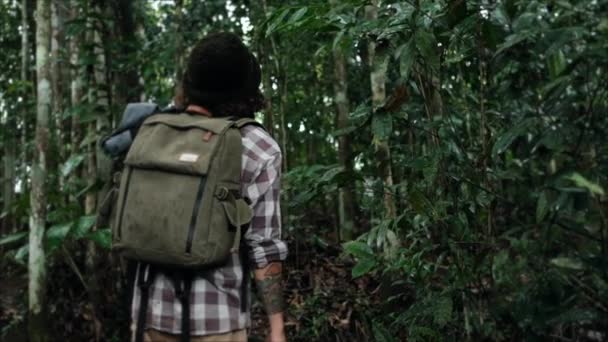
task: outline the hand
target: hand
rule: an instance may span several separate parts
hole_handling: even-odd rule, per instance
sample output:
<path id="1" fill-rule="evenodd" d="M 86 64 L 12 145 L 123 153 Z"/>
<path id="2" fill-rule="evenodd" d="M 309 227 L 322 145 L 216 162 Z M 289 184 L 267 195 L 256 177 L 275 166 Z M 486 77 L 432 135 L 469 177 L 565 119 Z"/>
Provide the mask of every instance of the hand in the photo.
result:
<path id="1" fill-rule="evenodd" d="M 283 331 L 277 332 L 271 331 L 269 335 L 267 335 L 265 342 L 287 342 L 285 334 Z"/>

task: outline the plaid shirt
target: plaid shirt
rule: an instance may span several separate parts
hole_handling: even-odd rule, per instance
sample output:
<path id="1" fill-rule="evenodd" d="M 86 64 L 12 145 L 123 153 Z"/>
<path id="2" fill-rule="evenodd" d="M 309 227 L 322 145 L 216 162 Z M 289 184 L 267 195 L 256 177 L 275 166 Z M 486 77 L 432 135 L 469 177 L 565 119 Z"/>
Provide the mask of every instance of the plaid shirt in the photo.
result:
<path id="1" fill-rule="evenodd" d="M 241 129 L 243 146 L 241 179 L 242 183 L 242 195 L 250 199 L 254 214 L 251 224 L 245 233 L 244 240 L 249 248 L 249 260 L 253 267 L 262 268 L 271 262 L 285 260 L 287 253 L 287 245 L 281 240 L 280 211 L 279 195 L 280 187 L 281 153 L 277 144 L 268 133 L 255 125 L 248 125 Z M 196 336 L 224 333 L 249 327 L 249 302 L 245 313 L 241 311 L 241 285 L 244 278 L 239 254 L 235 252 L 225 265 L 208 272 L 203 272 L 193 280 L 190 300 L 191 316 L 191 335 Z M 174 334 L 181 333 L 182 306 L 174 291 L 174 286 L 170 279 L 159 273 L 150 287 L 146 327 Z M 132 327 L 136 326 L 140 302 L 140 288 L 135 284 L 132 306 Z"/>

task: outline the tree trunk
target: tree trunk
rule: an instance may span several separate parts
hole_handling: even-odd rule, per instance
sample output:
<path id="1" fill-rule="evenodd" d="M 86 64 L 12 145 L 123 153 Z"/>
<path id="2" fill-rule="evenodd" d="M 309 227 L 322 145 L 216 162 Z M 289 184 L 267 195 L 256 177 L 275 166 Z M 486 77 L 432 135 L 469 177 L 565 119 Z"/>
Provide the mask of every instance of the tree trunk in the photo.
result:
<path id="1" fill-rule="evenodd" d="M 346 59 L 343 48 L 339 45 L 333 50 L 334 64 L 334 90 L 335 96 L 334 101 L 336 105 L 336 125 L 338 130 L 343 129 L 348 125 L 349 104 L 348 93 L 347 66 Z M 344 186 L 339 189 L 338 198 L 338 212 L 340 232 L 340 239 L 344 241 L 353 240 L 354 230 L 354 220 L 356 213 L 356 204 L 355 195 L 352 186 Z M 352 173 L 352 152 L 350 136 L 345 133 L 338 138 L 338 156 L 339 162 L 347 174 Z M 335 7 L 339 1 L 336 0 L 330 0 L 331 5 Z"/>
<path id="2" fill-rule="evenodd" d="M 113 101 L 114 112 L 117 114 L 121 113 L 126 104 L 130 102 L 138 102 L 141 91 L 138 76 L 137 61 L 130 61 L 126 67 L 121 68 L 119 73 L 114 73 L 116 81 L 112 83 L 114 88 L 112 93 Z M 125 56 L 134 55 L 138 50 L 139 43 L 137 45 L 136 32 L 135 7 L 133 1 L 118 1 L 113 8 L 113 13 L 117 20 L 118 25 L 116 34 L 113 38 L 124 43 L 120 45 L 120 52 Z M 121 118 L 115 118 L 114 123 Z"/>
<path id="3" fill-rule="evenodd" d="M 140 92 L 139 97 L 139 101 L 142 102 L 146 102 L 148 98 L 148 96 L 145 91 L 145 81 L 143 77 L 143 73 L 140 72 L 139 75 L 138 81 Z M 138 21 L 137 25 L 136 26 L 136 39 L 143 42 L 147 41 L 146 38 L 147 40 L 145 29 L 142 21 Z"/>
<path id="4" fill-rule="evenodd" d="M 28 288 L 29 330 L 29 340 L 35 342 L 47 340 L 45 307 L 46 277 L 46 269 L 45 254 L 43 242 L 45 227 L 47 200 L 46 181 L 48 177 L 47 162 L 47 156 L 49 140 L 49 116 L 52 98 L 50 76 L 50 62 L 49 58 L 51 25 L 50 0 L 38 0 L 36 12 L 36 61 L 37 83 L 37 106 L 35 146 L 34 160 L 32 164 L 31 178 L 32 182 L 30 227 L 29 240 L 29 258 L 28 262 L 29 280 Z"/>
<path id="5" fill-rule="evenodd" d="M 77 109 L 81 102 L 84 95 L 84 70 L 79 64 L 79 59 L 81 55 L 81 51 L 83 44 L 83 34 L 79 34 L 71 37 L 69 48 L 70 50 L 70 62 L 72 71 L 70 88 L 71 106 L 73 110 Z M 72 128 L 70 140 L 71 140 L 71 149 L 70 154 L 74 155 L 80 152 L 79 146 L 82 139 L 82 128 L 80 123 L 79 116 L 74 114 L 71 123 Z M 71 0 L 71 10 L 70 17 L 72 21 L 78 17 L 79 7 L 79 0 Z M 74 175 L 79 173 L 75 169 Z"/>
<path id="6" fill-rule="evenodd" d="M 182 107 L 184 98 L 183 88 L 184 58 L 184 48 L 182 27 L 183 17 L 183 0 L 175 0 L 175 12 L 174 29 L 175 33 L 174 37 L 175 51 L 174 55 L 176 68 L 175 71 L 175 81 L 174 90 L 175 102 L 178 107 Z"/>
<path id="7" fill-rule="evenodd" d="M 29 35 L 30 30 L 29 23 L 29 10 L 27 4 L 28 0 L 22 0 L 21 3 L 22 26 L 21 39 L 21 80 L 23 84 L 27 84 L 29 73 L 30 50 Z M 27 137 L 28 108 L 24 103 L 21 114 L 22 126 L 20 133 L 21 152 L 20 157 L 21 170 L 20 181 L 21 193 L 28 193 L 28 182 L 27 169 L 26 167 L 28 163 L 27 144 L 28 140 Z M 26 88 L 23 92 L 23 97 L 26 98 L 32 93 Z"/>
<path id="8" fill-rule="evenodd" d="M 60 163 L 65 160 L 68 152 L 65 147 L 64 139 L 64 135 L 69 133 L 69 129 L 65 127 L 62 113 L 65 107 L 64 94 L 64 84 L 62 56 L 60 50 L 65 43 L 64 38 L 64 20 L 65 22 L 63 3 L 56 0 L 51 2 L 51 23 L 52 27 L 51 44 L 51 80 L 53 97 L 52 106 L 52 112 L 54 119 L 54 129 L 52 130 L 53 144 L 48 166 L 50 170 L 55 170 Z M 64 185 L 64 180 L 60 173 L 51 179 L 58 183 L 60 190 Z M 60 203 L 57 205 L 61 206 L 64 204 Z M 51 185 L 53 188 L 56 184 Z"/>
<path id="9" fill-rule="evenodd" d="M 272 64 L 270 59 L 271 49 L 269 40 L 261 38 L 257 42 L 257 51 L 258 57 L 262 70 L 262 84 L 266 105 L 264 109 L 264 125 L 268 133 L 275 138 L 276 138 L 275 134 L 273 104 L 273 92 L 271 76 Z M 253 23 L 263 22 L 265 20 L 267 11 L 266 5 L 266 1 L 261 1 L 254 7 L 252 3 L 252 8 L 250 11 L 250 21 Z"/>
<path id="10" fill-rule="evenodd" d="M 384 205 L 386 217 L 393 219 L 396 217 L 396 210 L 394 196 L 392 192 L 393 180 L 391 165 L 391 155 L 388 138 L 375 136 L 374 139 L 376 156 L 378 161 L 378 169 L 383 181 L 384 201 Z M 372 102 L 374 110 L 381 107 L 384 103 L 386 98 L 386 90 L 385 86 L 386 82 L 387 64 L 386 56 L 377 56 L 377 49 L 376 42 L 370 41 L 368 44 L 368 52 L 369 64 L 371 68 L 370 76 L 372 93 Z M 377 20 L 377 8 L 378 0 L 373 0 L 371 5 L 365 7 L 365 15 L 367 20 Z"/>

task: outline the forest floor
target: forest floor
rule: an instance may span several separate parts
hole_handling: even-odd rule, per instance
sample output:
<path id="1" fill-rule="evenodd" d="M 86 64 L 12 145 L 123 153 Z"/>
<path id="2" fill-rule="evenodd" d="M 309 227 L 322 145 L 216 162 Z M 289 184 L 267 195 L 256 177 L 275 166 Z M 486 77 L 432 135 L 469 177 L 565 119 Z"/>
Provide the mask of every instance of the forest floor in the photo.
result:
<path id="1" fill-rule="evenodd" d="M 368 278 L 352 279 L 350 273 L 352 261 L 342 255 L 341 246 L 321 243 L 319 239 L 289 239 L 290 253 L 286 266 L 286 297 L 287 307 L 286 328 L 289 341 L 360 341 L 369 340 L 369 322 L 368 315 L 372 306 L 378 303 L 374 289 L 378 287 Z M 61 258 L 56 258 L 49 269 L 48 295 L 49 299 L 49 326 L 52 341 L 94 341 L 96 326 L 100 341 L 125 341 L 121 336 L 128 336 L 128 293 L 117 267 L 108 262 L 100 263 L 98 277 L 101 294 L 99 300 L 100 304 L 96 310 L 92 310 L 91 301 L 82 283 Z M 25 328 L 27 290 L 27 277 L 24 269 L 3 261 L 0 276 L 0 341 L 15 342 L 26 341 Z M 254 299 L 252 311 L 252 329 L 249 341 L 263 341 L 267 328 L 266 318 L 258 301 Z"/>

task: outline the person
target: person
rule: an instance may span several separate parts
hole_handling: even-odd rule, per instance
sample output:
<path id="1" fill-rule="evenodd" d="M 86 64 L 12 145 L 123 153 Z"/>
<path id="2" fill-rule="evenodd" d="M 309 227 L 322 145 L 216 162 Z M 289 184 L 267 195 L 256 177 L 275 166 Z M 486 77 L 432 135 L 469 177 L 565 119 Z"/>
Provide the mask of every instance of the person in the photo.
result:
<path id="1" fill-rule="evenodd" d="M 266 337 L 267 342 L 281 342 L 285 340 L 281 275 L 283 262 L 287 255 L 287 247 L 281 236 L 280 201 L 281 152 L 277 143 L 264 129 L 255 125 L 248 125 L 241 128 L 243 147 L 241 181 L 241 195 L 248 199 L 254 215 L 250 225 L 244 234 L 245 258 L 240 257 L 239 253 L 233 253 L 227 263 L 209 271 L 197 273 L 191 285 L 190 298 L 190 340 L 199 342 L 222 341 L 247 341 L 247 329 L 250 325 L 248 295 L 248 286 L 242 287 L 251 274 L 242 270 L 250 266 L 254 268 L 254 277 L 258 293 L 268 316 L 270 329 Z M 255 57 L 235 34 L 220 32 L 207 35 L 194 46 L 186 64 L 179 104 L 188 114 L 214 117 L 253 118 L 256 111 L 261 110 L 265 102 L 260 91 L 261 69 Z M 171 280 L 161 273 L 156 273 L 148 290 L 149 297 L 145 322 L 144 341 L 181 341 L 181 305 Z M 131 314 L 133 336 L 139 312 L 141 291 L 137 284 L 134 288 Z M 137 276 L 143 266 L 138 265 Z"/>

